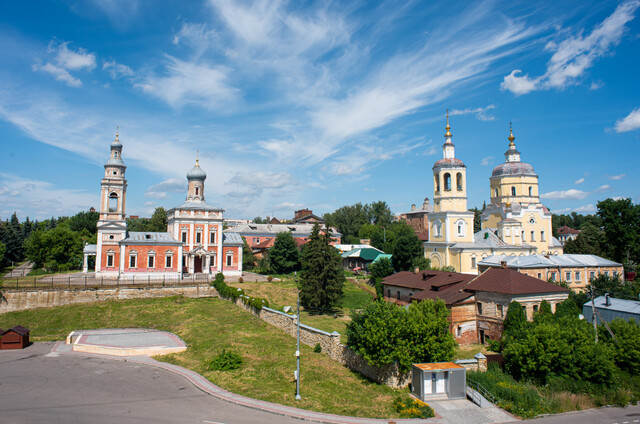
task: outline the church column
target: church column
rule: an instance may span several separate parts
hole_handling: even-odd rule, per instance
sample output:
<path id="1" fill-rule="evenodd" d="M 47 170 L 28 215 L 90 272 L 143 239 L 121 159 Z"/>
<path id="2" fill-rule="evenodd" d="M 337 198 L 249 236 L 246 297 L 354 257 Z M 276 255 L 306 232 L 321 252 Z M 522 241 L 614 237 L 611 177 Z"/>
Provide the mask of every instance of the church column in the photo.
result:
<path id="1" fill-rule="evenodd" d="M 87 273 L 88 271 L 88 255 L 89 254 L 85 253 L 83 255 L 83 273 Z"/>
<path id="2" fill-rule="evenodd" d="M 210 274 L 210 262 L 211 258 L 209 254 L 208 253 L 205 257 L 206 271 L 207 274 Z"/>

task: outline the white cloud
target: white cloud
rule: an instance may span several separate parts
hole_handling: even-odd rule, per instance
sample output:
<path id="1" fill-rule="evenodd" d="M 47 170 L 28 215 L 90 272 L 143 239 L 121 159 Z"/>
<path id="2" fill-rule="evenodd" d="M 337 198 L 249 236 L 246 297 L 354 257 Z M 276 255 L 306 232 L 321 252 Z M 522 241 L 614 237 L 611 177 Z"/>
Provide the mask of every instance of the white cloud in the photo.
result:
<path id="1" fill-rule="evenodd" d="M 488 114 L 488 111 L 497 108 L 492 104 L 485 107 L 471 108 L 461 109 L 463 110 L 453 109 L 450 111 L 450 115 L 457 115 L 474 114 L 478 120 L 485 121 L 492 121 L 496 119 L 495 117 Z"/>
<path id="2" fill-rule="evenodd" d="M 69 86 L 78 88 L 82 86 L 81 80 L 74 76 L 68 71 L 77 71 L 85 69 L 91 71 L 96 65 L 96 59 L 94 53 L 88 53 L 86 49 L 80 48 L 77 51 L 69 50 L 68 46 L 69 42 L 61 42 L 51 41 L 47 49 L 48 56 L 54 56 L 44 65 L 36 64 L 31 68 L 35 71 L 41 71 L 52 75 L 56 80 L 64 82 Z"/>
<path id="3" fill-rule="evenodd" d="M 294 180 L 290 174 L 283 172 L 278 173 L 274 172 L 256 171 L 252 172 L 237 173 L 228 181 L 233 184 L 237 184 L 241 186 L 246 186 L 257 187 L 261 189 L 280 189 L 294 184 Z"/>
<path id="4" fill-rule="evenodd" d="M 301 203 L 287 202 L 283 202 L 278 204 L 273 207 L 273 210 L 279 210 L 277 211 L 286 210 L 296 210 L 304 207 L 305 205 Z"/>
<path id="5" fill-rule="evenodd" d="M 546 49 L 555 52 L 547 64 L 547 70 L 541 77 L 531 78 L 526 74 L 522 76 L 517 75 L 523 72 L 517 68 L 504 78 L 501 88 L 512 92 L 517 95 L 525 94 L 538 89 L 556 88 L 561 89 L 578 82 L 580 77 L 592 66 L 595 60 L 606 54 L 619 43 L 626 29 L 626 24 L 635 18 L 635 13 L 640 4 L 639 0 L 633 0 L 620 3 L 614 12 L 601 23 L 594 28 L 590 34 L 583 36 L 581 32 L 558 43 L 551 42 L 546 45 Z"/>
<path id="6" fill-rule="evenodd" d="M 185 179 L 177 178 L 171 178 L 149 187 L 145 193 L 145 197 L 158 198 L 167 198 L 168 193 L 175 192 L 182 192 L 186 193 L 187 187 L 187 183 Z"/>
<path id="7" fill-rule="evenodd" d="M 610 176 L 608 176 L 608 179 L 616 181 L 623 179 L 623 178 L 627 175 L 623 173 L 623 174 L 614 175 Z"/>
<path id="8" fill-rule="evenodd" d="M 599 80 L 597 81 L 592 81 L 590 86 L 589 89 L 592 90 L 597 90 L 603 87 L 605 83 Z"/>
<path id="9" fill-rule="evenodd" d="M 112 79 L 116 79 L 119 77 L 129 77 L 135 75 L 134 71 L 129 67 L 123 64 L 118 63 L 114 60 L 109 61 L 104 61 L 102 69 L 108 73 Z"/>
<path id="10" fill-rule="evenodd" d="M 584 183 L 585 179 L 586 178 L 580 178 L 574 182 L 575 185 L 579 185 L 583 183 Z"/>
<path id="11" fill-rule="evenodd" d="M 438 149 L 434 146 L 430 146 L 426 151 L 426 155 L 429 156 L 430 156 L 434 155 L 438 153 Z"/>
<path id="12" fill-rule="evenodd" d="M 570 200 L 583 199 L 591 193 L 575 189 L 570 189 L 568 190 L 558 191 L 554 191 L 546 193 L 540 195 L 541 198 L 550 199 Z"/>
<path id="13" fill-rule="evenodd" d="M 593 191 L 596 192 L 600 192 L 607 191 L 611 190 L 611 186 L 607 184 L 603 185 L 602 185 L 595 190 Z"/>
<path id="14" fill-rule="evenodd" d="M 573 210 L 574 212 L 579 213 L 586 214 L 590 214 L 595 212 L 597 208 L 594 204 L 587 204 L 574 209 Z"/>
<path id="15" fill-rule="evenodd" d="M 632 131 L 640 128 L 640 107 L 635 109 L 624 118 L 620 120 L 616 121 L 614 129 L 617 133 Z"/>
<path id="16" fill-rule="evenodd" d="M 488 156 L 483 158 L 482 157 L 481 164 L 482 166 L 486 166 L 492 164 L 494 160 L 494 157 L 492 156 Z"/>
<path id="17" fill-rule="evenodd" d="M 135 85 L 145 92 L 161 99 L 173 107 L 180 107 L 186 105 L 196 105 L 211 110 L 227 110 L 235 102 L 238 90 L 227 85 L 227 74 L 229 70 L 223 66 L 211 66 L 183 61 L 172 56 L 166 55 L 168 62 L 166 76 L 150 75 L 144 81 Z"/>
<path id="18" fill-rule="evenodd" d="M 14 175 L 0 172 L 0 216 L 9 217 L 15 210 L 18 214 L 20 219 L 25 219 L 28 214 L 31 219 L 42 219 L 54 216 L 71 216 L 81 210 L 87 210 L 91 207 L 99 208 L 99 198 L 98 193 L 90 193 L 80 190 L 61 189 L 48 182 L 24 178 Z"/>

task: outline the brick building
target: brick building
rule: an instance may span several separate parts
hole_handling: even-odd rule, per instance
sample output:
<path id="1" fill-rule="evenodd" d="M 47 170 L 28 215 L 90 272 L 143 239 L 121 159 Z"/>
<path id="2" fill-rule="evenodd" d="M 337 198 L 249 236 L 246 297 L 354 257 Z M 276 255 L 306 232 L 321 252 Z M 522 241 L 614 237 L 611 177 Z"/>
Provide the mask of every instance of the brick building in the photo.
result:
<path id="1" fill-rule="evenodd" d="M 101 183 L 101 202 L 96 245 L 85 245 L 83 272 L 88 273 L 88 256 L 96 255 L 95 275 L 118 278 L 131 278 L 142 275 L 155 276 L 179 276 L 198 273 L 212 275 L 220 271 L 227 275 L 242 275 L 242 239 L 239 234 L 232 232 L 223 232 L 223 209 L 205 203 L 204 184 L 207 175 L 199 166 L 199 160 L 187 174 L 188 188 L 186 200 L 183 204 L 168 211 L 168 232 L 128 232 L 126 221 L 126 196 L 127 182 L 125 178 L 126 167 L 122 159 L 122 146 L 117 135 L 110 147 L 110 156 L 105 165 L 105 174 Z"/>
<path id="2" fill-rule="evenodd" d="M 433 212 L 433 207 L 430 203 L 428 198 L 425 198 L 421 207 L 417 208 L 415 204 L 412 204 L 410 212 L 403 213 L 398 216 L 398 219 L 406 222 L 411 227 L 418 238 L 422 241 L 427 241 L 429 238 L 429 224 L 428 213 Z"/>

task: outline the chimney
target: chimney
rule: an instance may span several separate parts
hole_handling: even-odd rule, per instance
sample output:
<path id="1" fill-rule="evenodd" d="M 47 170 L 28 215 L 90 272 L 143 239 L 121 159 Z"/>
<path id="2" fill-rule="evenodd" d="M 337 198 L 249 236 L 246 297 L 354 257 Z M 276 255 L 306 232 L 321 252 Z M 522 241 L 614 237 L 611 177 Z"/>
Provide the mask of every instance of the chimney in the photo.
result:
<path id="1" fill-rule="evenodd" d="M 610 306 L 611 304 L 610 305 L 610 300 L 609 293 L 605 293 L 605 302 L 604 306 Z"/>
<path id="2" fill-rule="evenodd" d="M 419 267 L 415 267 L 414 272 L 416 274 L 420 273 L 419 272 Z"/>
<path id="3" fill-rule="evenodd" d="M 504 260 L 500 262 L 500 267 L 504 269 L 508 268 L 507 267 L 507 262 L 508 261 Z"/>
<path id="4" fill-rule="evenodd" d="M 416 210 L 416 206 L 417 205 L 413 204 L 411 206 L 411 211 L 415 211 Z"/>

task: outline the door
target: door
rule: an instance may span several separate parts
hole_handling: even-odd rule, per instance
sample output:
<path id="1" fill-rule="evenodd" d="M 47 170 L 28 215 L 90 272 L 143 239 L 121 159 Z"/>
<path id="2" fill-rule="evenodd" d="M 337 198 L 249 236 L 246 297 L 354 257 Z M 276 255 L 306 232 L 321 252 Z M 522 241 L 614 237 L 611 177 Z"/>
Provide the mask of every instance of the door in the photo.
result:
<path id="1" fill-rule="evenodd" d="M 424 385 L 424 395 L 430 395 L 433 393 L 432 386 L 433 388 L 433 383 L 432 379 L 436 378 L 435 377 L 435 373 L 427 373 L 425 374 Z"/>
<path id="2" fill-rule="evenodd" d="M 445 374 L 443 373 L 436 373 L 436 393 L 438 394 L 445 393 Z"/>
<path id="3" fill-rule="evenodd" d="M 197 255 L 194 259 L 194 273 L 201 273 L 202 271 L 202 257 L 198 256 Z"/>

